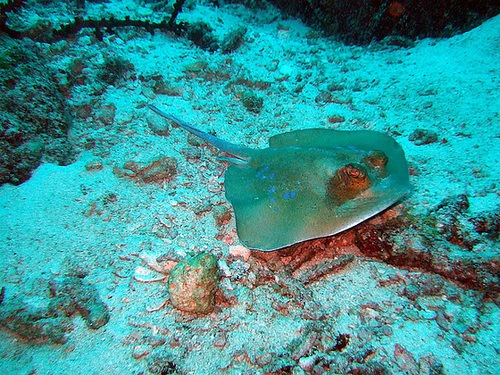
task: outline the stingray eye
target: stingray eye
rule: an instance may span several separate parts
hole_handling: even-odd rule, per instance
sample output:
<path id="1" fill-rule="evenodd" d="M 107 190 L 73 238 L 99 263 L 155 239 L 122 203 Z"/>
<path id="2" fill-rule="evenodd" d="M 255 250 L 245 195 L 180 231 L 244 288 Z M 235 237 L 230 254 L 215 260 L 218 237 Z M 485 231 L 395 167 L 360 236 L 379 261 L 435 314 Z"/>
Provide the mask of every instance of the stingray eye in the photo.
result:
<path id="1" fill-rule="evenodd" d="M 361 166 L 359 166 L 352 164 L 350 164 L 346 166 L 346 172 L 349 177 L 354 178 L 363 178 L 366 174 L 364 170 L 363 170 Z"/>
<path id="2" fill-rule="evenodd" d="M 347 169 L 347 173 L 352 177 L 353 177 L 357 178 L 360 174 L 360 172 L 357 168 L 353 167 L 351 167 Z"/>

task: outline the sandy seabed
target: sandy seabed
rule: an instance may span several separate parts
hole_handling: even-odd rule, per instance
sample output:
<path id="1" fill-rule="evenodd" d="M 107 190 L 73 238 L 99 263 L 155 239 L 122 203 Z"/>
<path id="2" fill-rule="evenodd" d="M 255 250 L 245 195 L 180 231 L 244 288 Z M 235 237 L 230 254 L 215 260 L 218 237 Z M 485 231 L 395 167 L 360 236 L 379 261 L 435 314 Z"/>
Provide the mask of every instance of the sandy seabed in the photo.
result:
<path id="1" fill-rule="evenodd" d="M 133 64 L 136 78 L 123 81 L 96 96 L 92 83 L 72 87 L 68 99 L 75 108 L 90 104 L 94 111 L 88 118 L 77 118 L 69 136 L 80 151 L 76 162 L 67 166 L 41 164 L 30 180 L 17 187 L 5 185 L 0 188 L 0 251 L 1 283 L 6 292 L 3 305 L 15 303 L 35 309 L 45 307 L 49 300 L 49 282 L 78 267 L 88 272 L 85 281 L 95 286 L 110 312 L 110 321 L 98 330 L 89 329 L 79 315 L 72 318 L 73 328 L 64 344 L 26 342 L 8 330 L 0 331 L 0 361 L 3 374 L 127 374 L 156 373 L 225 374 L 304 373 L 309 360 L 320 361 L 322 355 L 347 366 L 364 368 L 360 374 L 376 374 L 366 369 L 371 361 L 396 374 L 500 374 L 500 307 L 482 291 L 468 290 L 445 279 L 445 285 L 458 289 L 461 298 L 452 300 L 444 293 L 411 301 L 401 292 L 419 269 L 401 269 L 360 256 L 348 267 L 305 286 L 307 299 L 298 305 L 272 283 L 252 284 L 251 261 L 229 255 L 232 247 L 238 245 L 234 220 L 218 228 L 212 212 L 216 207 L 231 207 L 224 198 L 223 175 L 225 166 L 215 149 L 195 145 L 181 128 L 171 126 L 166 137 L 151 131 L 152 123 L 163 122 L 144 107 L 151 102 L 228 141 L 254 148 L 265 147 L 270 136 L 287 131 L 318 127 L 347 130 L 366 129 L 388 132 L 402 145 L 412 170 L 411 180 L 414 190 L 401 204 L 416 214 L 424 213 L 445 198 L 466 193 L 472 214 L 499 208 L 500 149 L 500 17 L 491 19 L 472 31 L 444 40 L 424 39 L 408 49 L 381 45 L 364 47 L 348 46 L 319 36 L 295 19 L 282 19 L 275 9 L 253 12 L 239 6 L 214 8 L 198 5 L 181 13 L 179 19 L 191 22 L 202 19 L 212 25 L 219 39 L 240 25 L 248 27 L 245 43 L 234 53 L 206 52 L 185 39 L 157 32 L 153 35 L 135 30 L 118 30 L 96 45 L 90 31 L 81 32 L 74 40 L 54 46 L 40 46 L 53 54 L 51 66 L 62 71 L 77 57 L 88 62 L 82 74 L 91 78 L 107 56 L 119 56 Z M 167 297 L 165 283 L 141 283 L 134 279 L 138 267 L 145 267 L 143 259 L 169 253 L 180 257 L 205 250 L 217 256 L 222 270 L 219 299 L 214 312 L 205 316 L 179 312 L 169 304 L 160 309 Z M 116 172 L 129 161 L 147 162 L 160 156 L 176 158 L 178 174 L 159 183 L 144 183 Z M 342 334 L 351 337 L 343 352 L 325 355 L 318 341 L 332 339 Z M 240 96 L 247 89 L 264 99 L 259 115 L 245 109 Z M 415 145 L 408 136 L 417 129 L 434 130 L 439 137 L 436 143 Z M 177 95 L 157 95 L 151 88 L 151 78 L 161 75 Z M 123 1 L 106 4 L 107 12 L 124 15 Z M 297 341 L 307 348 L 307 341 L 317 340 L 297 359 Z M 97 113 L 113 107 L 112 121 L 105 121 Z M 339 373 L 334 364 L 319 366 L 327 373 Z M 103 12 L 98 4 L 90 4 L 89 14 Z M 148 9 L 133 4 L 136 14 L 149 14 Z M 331 100 L 322 100 L 321 92 L 332 92 Z M 380 278 L 398 280 L 381 286 Z M 320 306 L 319 318 L 310 313 Z"/>

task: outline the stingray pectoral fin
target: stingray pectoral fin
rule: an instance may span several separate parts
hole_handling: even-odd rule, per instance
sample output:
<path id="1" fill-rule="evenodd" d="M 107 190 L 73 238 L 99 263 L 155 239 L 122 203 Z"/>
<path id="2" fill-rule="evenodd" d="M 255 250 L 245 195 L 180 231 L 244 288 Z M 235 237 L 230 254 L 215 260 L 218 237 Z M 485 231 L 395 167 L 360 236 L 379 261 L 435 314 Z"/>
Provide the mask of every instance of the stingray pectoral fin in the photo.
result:
<path id="1" fill-rule="evenodd" d="M 322 197 L 313 194 L 295 202 L 286 205 L 282 202 L 274 206 L 265 200 L 255 201 L 248 204 L 241 202 L 235 206 L 236 225 L 239 238 L 246 247 L 263 251 L 272 251 L 301 242 L 312 239 L 334 235 L 355 226 L 386 209 L 395 203 L 404 195 L 406 191 L 390 191 L 384 196 L 362 196 L 351 200 L 340 205 L 325 201 Z"/>
<path id="2" fill-rule="evenodd" d="M 233 204 L 238 235 L 243 244 L 249 248 L 270 251 L 311 239 L 333 235 L 350 228 L 389 207 L 408 193 L 410 187 L 405 175 L 393 173 L 379 178 L 374 171 L 369 172 L 374 175 L 369 184 L 358 186 L 353 190 L 353 194 L 343 195 L 340 200 L 336 190 L 333 195 L 328 186 L 335 177 L 335 171 L 341 171 L 346 167 L 361 166 L 361 161 L 368 153 L 346 147 L 337 149 L 293 146 L 261 150 L 244 166 L 230 165 L 226 171 L 225 180 L 226 198 Z M 346 183 L 345 179 L 332 183 Z M 404 157 L 399 162 L 406 164 Z"/>
<path id="3" fill-rule="evenodd" d="M 210 134 L 200 130 L 183 120 L 171 114 L 167 113 L 152 105 L 148 104 L 147 107 L 154 112 L 159 115 L 167 119 L 176 123 L 189 132 L 211 144 L 222 151 L 234 156 L 240 159 L 244 160 L 248 160 L 253 154 L 254 150 L 249 148 L 228 142 L 221 139 Z"/>
<path id="4" fill-rule="evenodd" d="M 271 148 L 295 147 L 311 147 L 320 149 L 336 151 L 342 149 L 347 149 L 364 151 L 368 152 L 373 151 L 380 151 L 384 153 L 388 160 L 386 167 L 388 174 L 395 174 L 399 176 L 400 182 L 409 186 L 409 170 L 403 149 L 392 137 L 382 132 L 366 130 L 349 131 L 345 131 L 330 129 L 315 128 L 311 129 L 298 130 L 276 135 L 269 139 L 269 144 Z"/>

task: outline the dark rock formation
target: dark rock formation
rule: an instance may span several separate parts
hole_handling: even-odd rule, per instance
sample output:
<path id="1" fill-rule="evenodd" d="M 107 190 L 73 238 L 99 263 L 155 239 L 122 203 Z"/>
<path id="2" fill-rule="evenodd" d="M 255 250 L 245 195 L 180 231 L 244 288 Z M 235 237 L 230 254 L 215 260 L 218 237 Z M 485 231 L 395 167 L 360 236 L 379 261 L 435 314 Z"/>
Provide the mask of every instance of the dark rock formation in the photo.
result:
<path id="1" fill-rule="evenodd" d="M 306 23 L 316 26 L 330 35 L 335 35 L 345 42 L 359 44 L 366 44 L 374 40 L 381 40 L 389 36 L 402 36 L 411 39 L 430 37 L 446 37 L 469 30 L 477 26 L 486 19 L 500 13 L 500 6 L 497 0 L 474 1 L 454 0 L 291 0 L 269 0 L 285 12 L 302 17 Z"/>
<path id="2" fill-rule="evenodd" d="M 404 267 L 413 267 L 443 276 L 469 287 L 487 292 L 500 292 L 500 266 L 498 241 L 495 241 L 495 233 L 485 233 L 485 227 L 473 223 L 482 222 L 484 217 L 495 217 L 495 213 L 481 215 L 479 219 L 471 218 L 468 210 L 469 204 L 466 195 L 459 196 L 445 199 L 425 216 L 418 216 L 402 215 L 382 224 L 372 224 L 366 223 L 357 227 L 355 243 L 364 255 L 378 258 L 389 264 Z M 491 231 L 496 232 L 496 226 L 491 226 Z"/>
<path id="3" fill-rule="evenodd" d="M 43 162 L 65 165 L 71 162 L 71 146 L 67 138 L 67 133 L 71 120 L 67 104 L 56 83 L 53 78 L 54 74 L 48 66 L 45 58 L 33 42 L 27 39 L 20 41 L 16 41 L 6 37 L 0 37 L 0 43 L 3 47 L 0 56 L 0 87 L 2 94 L 0 101 L 0 184 L 6 183 L 19 184 L 29 179 L 33 170 Z"/>
<path id="4" fill-rule="evenodd" d="M 0 314 L 0 326 L 29 342 L 63 344 L 67 342 L 67 334 L 73 330 L 73 325 L 70 319 L 75 313 L 79 313 L 89 328 L 98 329 L 106 324 L 110 320 L 110 315 L 106 306 L 100 298 L 96 288 L 92 285 L 84 283 L 81 276 L 70 276 L 49 281 L 51 298 L 47 309 L 36 308 L 24 303 L 21 299 L 15 298 L 8 304 L 3 303 L 4 288 L 2 288 L 2 296 Z"/>

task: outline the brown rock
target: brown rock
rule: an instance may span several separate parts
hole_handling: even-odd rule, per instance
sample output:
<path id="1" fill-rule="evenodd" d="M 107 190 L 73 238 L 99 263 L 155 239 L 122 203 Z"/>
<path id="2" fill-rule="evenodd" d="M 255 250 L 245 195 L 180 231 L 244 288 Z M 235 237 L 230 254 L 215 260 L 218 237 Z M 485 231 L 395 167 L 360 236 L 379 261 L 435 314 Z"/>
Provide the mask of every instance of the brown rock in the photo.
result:
<path id="1" fill-rule="evenodd" d="M 150 354 L 150 350 L 148 346 L 144 345 L 138 345 L 133 348 L 133 350 L 132 357 L 135 359 L 140 359 L 145 357 L 149 355 Z"/>
<path id="2" fill-rule="evenodd" d="M 231 214 L 228 208 L 224 206 L 218 206 L 215 210 L 213 215 L 216 223 L 216 227 L 220 227 L 228 223 L 231 219 Z"/>
<path id="3" fill-rule="evenodd" d="M 216 257 L 208 253 L 201 253 L 191 258 L 181 262 L 170 272 L 168 283 L 168 288 L 170 295 L 170 300 L 173 306 L 178 309 L 187 312 L 206 314 L 212 312 L 215 302 L 215 294 L 217 290 L 220 277 L 219 269 Z"/>

